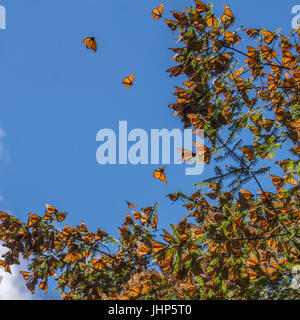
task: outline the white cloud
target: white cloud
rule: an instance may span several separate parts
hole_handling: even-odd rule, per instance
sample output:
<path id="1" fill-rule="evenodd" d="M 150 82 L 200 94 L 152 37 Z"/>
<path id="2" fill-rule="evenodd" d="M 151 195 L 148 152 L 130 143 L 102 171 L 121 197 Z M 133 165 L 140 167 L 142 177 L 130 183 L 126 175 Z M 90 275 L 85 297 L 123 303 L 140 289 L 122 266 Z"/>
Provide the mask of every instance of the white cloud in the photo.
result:
<path id="1" fill-rule="evenodd" d="M 0 300 L 31 300 L 36 298 L 36 296 L 31 294 L 29 290 L 28 290 L 26 286 L 25 281 L 19 271 L 26 271 L 26 263 L 22 260 L 20 265 L 12 266 L 11 269 L 11 274 L 6 272 L 0 268 Z M 0 259 L 2 259 L 1 257 L 7 250 L 7 248 L 4 248 L 0 243 Z"/>

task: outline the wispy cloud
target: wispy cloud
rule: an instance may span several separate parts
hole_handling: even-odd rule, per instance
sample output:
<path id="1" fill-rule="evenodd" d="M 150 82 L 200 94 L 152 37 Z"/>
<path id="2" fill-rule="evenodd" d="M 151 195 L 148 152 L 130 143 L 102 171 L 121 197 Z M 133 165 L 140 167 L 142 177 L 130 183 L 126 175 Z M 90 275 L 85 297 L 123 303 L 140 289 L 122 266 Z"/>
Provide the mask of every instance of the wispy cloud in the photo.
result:
<path id="1" fill-rule="evenodd" d="M 6 138 L 6 134 L 2 127 L 0 125 L 0 161 L 8 161 L 9 159 L 7 150 L 4 145 L 4 139 Z"/>

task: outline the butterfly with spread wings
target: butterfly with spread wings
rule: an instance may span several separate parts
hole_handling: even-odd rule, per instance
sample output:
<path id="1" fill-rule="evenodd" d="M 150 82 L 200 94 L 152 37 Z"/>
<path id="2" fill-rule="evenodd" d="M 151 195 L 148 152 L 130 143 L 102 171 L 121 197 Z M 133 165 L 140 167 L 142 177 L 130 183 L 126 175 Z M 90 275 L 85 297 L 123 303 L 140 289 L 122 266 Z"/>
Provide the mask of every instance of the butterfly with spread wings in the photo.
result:
<path id="1" fill-rule="evenodd" d="M 181 161 L 185 162 L 189 162 L 191 160 L 196 157 L 196 153 L 188 150 L 187 149 L 179 148 L 178 147 L 178 151 L 181 152 L 182 157 L 181 160 Z"/>
<path id="2" fill-rule="evenodd" d="M 95 39 L 95 37 L 86 37 L 88 38 L 84 38 L 83 41 L 86 45 L 87 50 L 88 49 L 92 49 L 95 53 L 97 50 L 97 43 Z"/>
<path id="3" fill-rule="evenodd" d="M 136 207 L 136 205 L 132 203 L 131 203 L 128 201 L 126 201 L 126 202 L 128 206 L 128 208 L 132 209 L 132 208 Z"/>
<path id="4" fill-rule="evenodd" d="M 155 20 L 157 20 L 161 18 L 163 13 L 164 5 L 162 2 L 158 7 L 153 9 L 152 13 L 154 21 Z"/>
<path id="5" fill-rule="evenodd" d="M 167 184 L 167 181 L 165 173 L 165 167 L 162 167 L 156 170 L 154 170 L 153 174 L 154 178 L 159 180 L 163 182 L 165 184 Z"/>
<path id="6" fill-rule="evenodd" d="M 131 75 L 125 78 L 124 79 L 122 83 L 126 88 L 130 88 L 133 84 L 135 76 L 135 75 L 133 72 Z"/>

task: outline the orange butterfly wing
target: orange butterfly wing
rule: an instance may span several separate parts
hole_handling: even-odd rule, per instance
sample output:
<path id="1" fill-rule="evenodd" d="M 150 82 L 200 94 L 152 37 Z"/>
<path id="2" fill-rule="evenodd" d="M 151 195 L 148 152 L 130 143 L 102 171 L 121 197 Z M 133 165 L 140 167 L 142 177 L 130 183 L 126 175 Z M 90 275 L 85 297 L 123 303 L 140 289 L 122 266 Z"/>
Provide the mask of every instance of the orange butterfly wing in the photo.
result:
<path id="1" fill-rule="evenodd" d="M 134 208 L 135 206 L 136 208 L 136 205 L 127 201 L 126 202 L 127 204 L 130 209 Z"/>
<path id="2" fill-rule="evenodd" d="M 206 19 L 206 23 L 208 27 L 213 27 L 217 22 L 217 20 L 213 14 L 209 13 L 208 15 L 207 13 Z"/>
<path id="3" fill-rule="evenodd" d="M 164 174 L 165 167 L 162 167 L 156 170 L 154 170 L 153 174 L 154 178 L 159 180 L 163 182 L 165 184 L 167 184 L 167 181 L 165 173 Z"/>
<path id="4" fill-rule="evenodd" d="M 264 40 L 266 44 L 271 44 L 276 37 L 276 34 L 275 34 L 268 30 L 265 30 L 263 33 Z"/>
<path id="5" fill-rule="evenodd" d="M 86 37 L 88 38 L 84 38 L 83 41 L 86 45 L 87 50 L 88 49 L 92 49 L 95 53 L 97 50 L 97 43 L 95 39 L 95 37 Z"/>
<path id="6" fill-rule="evenodd" d="M 225 5 L 224 13 L 223 14 L 221 18 L 221 20 L 223 24 L 224 25 L 228 25 L 228 26 L 232 24 L 233 24 L 234 20 L 235 20 L 232 12 L 228 5 Z"/>
<path id="7" fill-rule="evenodd" d="M 129 77 L 125 78 L 122 83 L 126 88 L 130 88 L 133 84 L 135 76 L 133 72 Z"/>
<path id="8" fill-rule="evenodd" d="M 206 4 L 201 1 L 197 0 L 195 0 L 196 2 L 196 8 L 197 12 L 201 13 L 208 10 L 208 8 Z"/>
<path id="9" fill-rule="evenodd" d="M 158 5 L 158 7 L 153 9 L 152 13 L 154 21 L 155 20 L 157 20 L 161 18 L 163 13 L 164 5 L 162 2 L 159 7 Z"/>
<path id="10" fill-rule="evenodd" d="M 181 152 L 182 156 L 181 160 L 184 162 L 188 162 L 189 161 L 196 156 L 196 153 L 193 152 L 189 150 L 181 148 L 178 148 L 178 151 Z"/>

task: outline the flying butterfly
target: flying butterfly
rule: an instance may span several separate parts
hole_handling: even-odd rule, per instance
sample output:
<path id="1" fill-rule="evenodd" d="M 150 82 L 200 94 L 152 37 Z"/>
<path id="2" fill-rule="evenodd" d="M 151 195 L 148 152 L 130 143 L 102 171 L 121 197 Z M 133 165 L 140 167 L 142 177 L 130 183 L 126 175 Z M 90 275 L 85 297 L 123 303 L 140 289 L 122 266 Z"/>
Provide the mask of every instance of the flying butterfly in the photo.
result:
<path id="1" fill-rule="evenodd" d="M 158 7 L 153 9 L 152 13 L 154 21 L 155 20 L 157 20 L 161 18 L 163 13 L 164 5 L 162 2 Z"/>
<path id="2" fill-rule="evenodd" d="M 95 39 L 95 37 L 87 37 L 83 39 L 83 41 L 86 45 L 87 50 L 88 49 L 92 49 L 95 53 L 97 50 L 97 43 Z"/>
<path id="3" fill-rule="evenodd" d="M 133 72 L 131 75 L 125 78 L 124 79 L 122 83 L 126 88 L 130 88 L 133 84 L 135 76 L 135 75 Z"/>
<path id="4" fill-rule="evenodd" d="M 154 178 L 159 180 L 163 182 L 165 184 L 167 184 L 167 181 L 166 176 L 164 170 L 165 172 L 165 167 L 162 167 L 156 170 L 154 170 L 153 174 Z"/>
<path id="5" fill-rule="evenodd" d="M 136 205 L 132 203 L 131 203 L 128 201 L 126 201 L 127 204 L 130 209 L 134 208 L 135 206 L 136 208 Z"/>
<path id="6" fill-rule="evenodd" d="M 178 151 L 181 152 L 182 157 L 181 160 L 181 161 L 186 162 L 188 162 L 195 157 L 196 157 L 196 153 L 193 152 L 189 150 L 181 148 L 178 148 Z"/>

